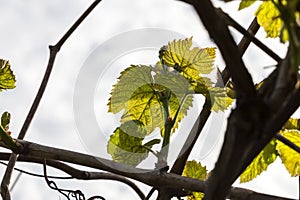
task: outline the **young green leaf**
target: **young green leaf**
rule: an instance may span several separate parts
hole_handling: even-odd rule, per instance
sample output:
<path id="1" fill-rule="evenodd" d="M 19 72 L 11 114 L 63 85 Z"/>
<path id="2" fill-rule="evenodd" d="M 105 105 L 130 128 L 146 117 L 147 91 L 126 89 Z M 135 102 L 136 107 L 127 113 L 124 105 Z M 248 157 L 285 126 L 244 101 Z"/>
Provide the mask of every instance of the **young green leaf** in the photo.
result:
<path id="1" fill-rule="evenodd" d="M 300 176 L 300 154 L 294 150 L 282 143 L 283 142 L 278 141 L 277 148 L 280 157 L 284 165 L 291 176 Z M 286 130 L 281 132 L 281 134 L 289 140 L 298 146 L 300 146 L 300 132 L 296 130 Z"/>
<path id="2" fill-rule="evenodd" d="M 202 49 L 195 47 L 191 49 L 192 43 L 192 36 L 191 38 L 183 40 L 180 39 L 176 41 L 169 42 L 167 46 L 165 47 L 165 51 L 162 52 L 160 56 L 163 60 L 167 66 L 174 68 L 175 70 L 179 72 L 185 77 L 190 80 L 197 80 L 201 77 L 200 74 L 208 74 L 212 72 L 214 63 L 215 55 L 215 48 L 206 48 Z"/>
<path id="3" fill-rule="evenodd" d="M 194 81 L 190 81 L 191 85 L 192 85 L 192 89 L 196 94 L 200 94 L 204 95 L 208 92 L 208 88 L 213 86 L 214 84 L 209 78 L 205 77 L 200 77 L 198 80 Z"/>
<path id="4" fill-rule="evenodd" d="M 15 88 L 15 84 L 16 80 L 15 79 L 15 75 L 14 75 L 12 70 L 10 69 L 10 65 L 9 61 L 1 59 L 0 60 L 0 92 L 4 89 L 11 89 Z"/>
<path id="5" fill-rule="evenodd" d="M 115 162 L 123 163 L 129 165 L 136 166 L 145 159 L 147 158 L 149 151 L 145 148 L 143 148 L 142 143 L 146 135 L 146 131 L 142 123 L 138 121 L 128 121 L 123 124 L 115 130 L 113 134 L 111 135 L 107 145 L 107 151 L 112 157 Z M 147 148 L 149 148 L 150 150 L 155 143 L 151 144 L 148 144 Z"/>
<path id="6" fill-rule="evenodd" d="M 157 127 L 160 128 L 163 134 L 164 125 L 166 118 L 164 108 L 163 108 L 161 99 L 164 92 L 165 91 L 169 90 L 171 95 L 169 100 L 170 112 L 170 117 L 174 117 L 178 109 L 180 108 L 173 131 L 178 127 L 178 124 L 186 114 L 188 110 L 192 105 L 192 96 L 186 97 L 186 94 L 191 93 L 189 90 L 191 86 L 186 78 L 177 73 L 162 71 L 156 71 L 156 74 L 151 74 L 153 68 L 149 66 L 131 66 L 131 67 L 122 72 L 118 82 L 113 89 L 108 103 L 110 112 L 117 113 L 124 110 L 121 120 L 122 123 L 132 120 L 139 120 L 145 125 L 148 135 Z"/>
<path id="7" fill-rule="evenodd" d="M 276 142 L 275 140 L 271 140 L 271 141 L 256 157 L 252 162 L 245 170 L 240 176 L 240 181 L 241 183 L 248 182 L 252 180 L 266 170 L 269 165 L 275 161 L 277 157 L 276 146 Z"/>
<path id="8" fill-rule="evenodd" d="M 191 95 L 185 96 L 188 94 L 192 94 L 193 92 L 194 91 L 190 91 L 191 86 L 187 79 L 185 78 L 181 75 L 177 73 L 169 72 L 165 72 L 164 74 L 160 73 L 157 73 L 154 77 L 155 81 L 161 88 L 165 88 L 166 90 L 170 90 L 171 94 L 169 101 L 170 111 L 170 117 L 174 118 L 178 109 L 180 109 L 175 123 L 173 127 L 172 132 L 174 132 L 176 128 L 177 128 L 179 123 L 187 113 L 187 112 L 192 106 L 193 100 L 193 96 Z M 161 127 L 163 134 L 163 127 Z"/>
<path id="9" fill-rule="evenodd" d="M 286 123 L 283 128 L 284 129 L 288 129 L 288 130 L 292 129 L 299 130 L 300 132 L 300 119 L 290 118 Z"/>
<path id="10" fill-rule="evenodd" d="M 183 118 L 187 115 L 188 110 L 193 106 L 193 97 L 192 95 L 188 95 L 184 100 L 183 104 L 182 104 L 178 114 L 177 118 L 173 127 L 172 132 L 173 132 L 178 128 L 179 124 Z M 174 116 L 179 105 L 174 96 L 171 96 L 170 103 L 170 110 L 171 116 Z"/>
<path id="11" fill-rule="evenodd" d="M 211 99 L 212 105 L 211 110 L 216 112 L 220 111 L 224 111 L 225 110 L 232 104 L 233 100 L 233 99 L 228 96 L 227 97 L 227 92 L 225 88 L 215 87 L 209 87 L 208 90 L 209 92 L 206 94 L 204 95 L 208 98 Z"/>
<path id="12" fill-rule="evenodd" d="M 238 11 L 239 10 L 241 10 L 250 6 L 256 2 L 256 0 L 242 0 L 239 5 Z"/>
<path id="13" fill-rule="evenodd" d="M 257 16 L 257 20 L 259 24 L 259 25 L 263 27 L 267 35 L 267 37 L 276 38 L 274 37 L 282 36 L 281 39 L 282 42 L 286 42 L 288 39 L 285 28 L 284 29 L 284 24 L 280 16 L 280 13 L 275 5 L 272 1 L 264 1 L 257 10 L 255 14 Z"/>
<path id="14" fill-rule="evenodd" d="M 187 161 L 183 172 L 183 176 L 184 176 L 201 180 L 205 180 L 207 177 L 207 171 L 206 167 L 203 167 L 200 162 L 198 163 L 197 161 L 193 160 L 191 161 Z M 193 194 L 188 196 L 188 200 L 200 200 L 204 197 L 204 193 L 198 192 L 193 192 L 191 193 Z"/>
<path id="15" fill-rule="evenodd" d="M 114 87 L 111 93 L 111 97 L 108 104 L 109 108 L 109 112 L 117 113 L 124 110 L 121 122 L 124 122 L 132 120 L 139 120 L 145 125 L 148 135 L 157 127 L 163 127 L 164 123 L 164 111 L 160 101 L 160 97 L 154 87 L 154 82 L 151 73 L 153 68 L 149 66 L 131 66 L 122 72 L 118 82 Z"/>

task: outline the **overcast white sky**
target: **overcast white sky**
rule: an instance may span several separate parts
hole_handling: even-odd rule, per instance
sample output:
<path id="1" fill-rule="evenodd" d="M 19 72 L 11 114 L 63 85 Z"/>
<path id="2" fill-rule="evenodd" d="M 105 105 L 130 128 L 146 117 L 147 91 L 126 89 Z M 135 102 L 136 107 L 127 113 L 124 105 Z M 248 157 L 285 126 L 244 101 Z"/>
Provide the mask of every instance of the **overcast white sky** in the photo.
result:
<path id="1" fill-rule="evenodd" d="M 31 141 L 52 146 L 83 152 L 96 152 L 89 145 L 84 138 L 91 138 L 90 133 L 78 133 L 74 119 L 73 96 L 77 76 L 87 59 L 97 47 L 111 38 L 127 31 L 146 28 L 157 28 L 176 32 L 188 37 L 193 36 L 194 41 L 202 47 L 215 46 L 209 38 L 192 7 L 183 3 L 171 0 L 104 0 L 91 14 L 69 39 L 58 54 L 50 81 L 38 110 L 25 139 Z M 45 1 L 31 0 L 27 1 L 9 0 L 11 1 L 0 0 L 1 25 L 0 40 L 0 58 L 9 59 L 17 79 L 17 86 L 15 90 L 2 92 L 0 96 L 1 105 L 0 112 L 9 111 L 12 115 L 11 129 L 13 136 L 17 136 L 39 86 L 45 69 L 48 57 L 48 44 L 55 44 L 70 26 L 90 4 L 93 1 L 79 0 L 75 1 L 71 0 L 59 1 L 60 0 Z M 270 166 L 268 172 L 264 173 L 253 181 L 239 186 L 246 187 L 259 191 L 297 199 L 298 191 L 297 179 L 290 177 L 278 160 Z M 119 199 L 121 194 L 123 199 L 138 199 L 137 195 L 126 186 L 112 181 L 56 181 L 60 186 L 75 189 L 81 189 L 87 197 L 96 194 L 102 195 L 107 199 Z M 58 193 L 49 189 L 43 179 L 22 175 L 12 194 L 13 199 L 59 199 Z M 265 77 L 268 72 L 260 66 L 274 65 L 274 61 L 263 54 L 252 45 L 244 58 L 248 68 L 256 82 Z M 150 56 L 142 57 L 142 53 L 148 51 L 144 49 L 115 58 L 114 62 L 123 66 L 116 67 L 116 75 L 129 64 L 144 64 L 152 63 L 154 49 L 148 50 Z M 105 134 L 110 134 L 109 129 L 114 129 L 111 124 L 115 118 L 103 123 L 109 116 L 105 114 L 108 95 L 104 90 L 103 95 L 95 94 L 95 109 L 100 108 L 95 114 L 100 125 Z M 214 2 L 227 11 L 246 27 L 251 21 L 255 8 L 237 12 L 238 1 L 226 5 L 219 1 Z M 280 44 L 277 39 L 264 39 L 265 33 L 260 29 L 258 36 L 276 52 L 283 56 L 285 52 L 285 46 Z M 216 158 L 218 149 L 205 156 L 201 156 L 194 151 L 193 158 L 200 159 L 211 168 Z M 100 79 L 97 88 L 110 90 L 111 85 L 116 82 L 115 78 L 107 75 L 108 81 L 103 83 Z M 25 164 L 19 164 L 16 166 L 38 173 L 42 173 L 41 166 Z M 217 67 L 224 68 L 222 59 L 219 54 L 216 60 Z M 182 130 L 188 129 L 192 114 L 190 119 L 185 120 L 182 126 Z M 1 178 L 6 167 L 0 166 L 0 172 Z M 106 145 L 98 145 L 105 153 Z M 237 40 L 241 37 L 235 32 L 233 32 Z M 194 112 L 198 112 L 200 108 L 194 108 Z M 134 55 L 136 60 L 130 60 Z M 218 145 L 222 142 L 218 139 Z M 52 170 L 52 174 L 58 172 Z M 220 127 L 224 126 L 221 121 Z"/>

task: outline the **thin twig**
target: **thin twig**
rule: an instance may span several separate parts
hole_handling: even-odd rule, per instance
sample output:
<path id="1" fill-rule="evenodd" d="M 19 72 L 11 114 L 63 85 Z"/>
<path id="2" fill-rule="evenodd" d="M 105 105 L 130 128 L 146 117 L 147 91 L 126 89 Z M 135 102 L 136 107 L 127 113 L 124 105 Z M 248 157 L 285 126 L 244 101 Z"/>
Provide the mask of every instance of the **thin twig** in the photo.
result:
<path id="1" fill-rule="evenodd" d="M 23 125 L 19 135 L 17 139 L 23 139 L 25 135 L 37 109 L 46 87 L 53 67 L 56 56 L 62 46 L 66 41 L 78 27 L 91 12 L 97 5 L 102 0 L 95 0 L 90 6 L 78 19 L 65 34 L 54 46 L 49 46 L 50 51 L 50 55 L 48 63 L 45 74 L 37 94 L 28 114 Z"/>
<path id="2" fill-rule="evenodd" d="M 16 163 L 12 161 L 15 161 L 17 159 L 17 155 L 13 153 L 10 156 L 8 164 L 4 175 L 1 184 L 1 195 L 3 199 L 4 200 L 9 200 L 11 199 L 10 195 L 9 188 L 8 189 L 10 182 L 11 178 L 13 169 L 15 164 Z"/>
<path id="3" fill-rule="evenodd" d="M 148 193 L 145 199 L 145 200 L 149 200 L 150 198 L 157 189 L 153 187 L 152 189 L 151 187 L 151 189 Z"/>
<path id="4" fill-rule="evenodd" d="M 235 85 L 235 89 L 238 100 L 239 97 L 248 98 L 252 98 L 256 95 L 256 90 L 251 76 L 246 67 L 241 57 L 237 46 L 231 34 L 230 33 L 226 23 L 224 21 L 216 12 L 215 8 L 210 0 L 206 0 L 198 1 L 193 1 L 193 5 L 198 15 L 207 31 L 218 47 L 227 66 L 231 74 L 232 81 Z"/>
<path id="5" fill-rule="evenodd" d="M 24 174 L 36 177 L 40 177 L 43 178 L 44 176 L 45 175 L 35 173 L 29 172 L 25 170 L 20 169 L 15 167 L 14 170 L 21 172 L 18 174 Z M 68 176 L 69 177 L 53 176 L 48 176 L 49 178 L 56 179 L 74 179 L 74 177 Z M 0 162 L 0 164 L 8 166 L 7 165 L 7 164 L 1 161 Z M 3 160 L 4 160 L 2 156 L 0 156 L 0 160 Z M 10 191 L 11 189 L 12 191 L 13 186 L 12 184 Z M 4 153 L 7 154 L 9 157 L 9 153 Z M 20 159 L 19 157 L 18 160 Z M 2 152 L 1 154 L 3 154 Z M 20 161 L 22 161 L 21 159 Z"/>
<path id="6" fill-rule="evenodd" d="M 201 111 L 188 136 L 180 152 L 178 157 L 172 167 L 170 171 L 171 173 L 178 174 L 182 174 L 185 164 L 197 140 L 211 113 L 210 108 L 210 104 L 208 100 L 206 100 Z"/>
<path id="7" fill-rule="evenodd" d="M 16 185 L 20 178 L 23 172 L 20 171 L 13 183 L 10 189 L 10 191 L 12 191 Z"/>
<path id="8" fill-rule="evenodd" d="M 45 74 L 39 89 L 32 105 L 26 118 L 24 123 L 18 136 L 18 139 L 22 139 L 26 136 L 25 135 L 37 109 L 43 95 L 49 79 L 54 63 L 57 54 L 64 43 L 71 35 L 77 28 L 82 22 L 90 13 L 97 5 L 101 0 L 95 0 L 90 6 L 79 18 L 73 25 L 59 41 L 56 45 L 52 46 L 49 46 L 50 50 L 50 55 Z M 1 193 L 2 197 L 4 200 L 8 200 L 10 199 L 10 195 L 8 191 L 8 187 L 10 182 L 12 171 L 13 168 L 17 159 L 17 155 L 13 155 L 15 153 L 12 153 L 12 155 L 3 178 L 1 184 Z"/>
<path id="9" fill-rule="evenodd" d="M 70 200 L 69 195 L 69 194 L 73 192 L 72 190 L 66 190 L 58 188 L 55 182 L 54 181 L 50 181 L 47 175 L 46 163 L 46 159 L 44 159 L 43 168 L 44 174 L 44 178 L 46 182 L 49 187 L 50 188 L 57 191 L 63 195 L 69 200 Z M 80 192 L 79 195 L 81 198 L 79 199 L 85 199 L 85 198 L 82 192 Z M 68 192 L 68 194 L 63 193 L 65 192 Z"/>
<path id="10" fill-rule="evenodd" d="M 259 40 L 250 32 L 246 30 L 238 23 L 226 13 L 225 13 L 220 9 L 216 9 L 216 11 L 228 25 L 233 27 L 234 28 L 246 37 L 253 43 L 262 50 L 268 55 L 276 61 L 279 62 L 283 59 L 279 57 L 279 56 L 268 47 L 265 45 Z"/>

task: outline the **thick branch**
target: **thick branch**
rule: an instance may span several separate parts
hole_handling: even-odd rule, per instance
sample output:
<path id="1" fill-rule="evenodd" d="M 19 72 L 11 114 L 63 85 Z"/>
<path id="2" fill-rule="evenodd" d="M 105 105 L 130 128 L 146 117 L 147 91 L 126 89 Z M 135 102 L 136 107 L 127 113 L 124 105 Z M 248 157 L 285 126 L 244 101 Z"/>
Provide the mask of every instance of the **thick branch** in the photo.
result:
<path id="1" fill-rule="evenodd" d="M 266 125 L 264 129 L 262 135 L 265 136 L 261 138 L 255 145 L 255 146 L 259 147 L 263 147 L 268 144 L 271 139 L 275 136 L 278 131 L 280 131 L 286 122 L 295 111 L 299 108 L 300 104 L 300 89 L 299 84 L 298 84 L 294 91 L 288 96 L 286 100 L 278 111 L 274 116 Z M 247 167 L 261 150 L 263 148 L 252 148 L 249 153 L 248 159 L 244 161 L 242 169 L 240 173 Z"/>
<path id="2" fill-rule="evenodd" d="M 172 189 L 176 189 L 180 191 L 184 190 L 189 191 L 193 191 L 204 192 L 206 185 L 204 181 L 193 179 L 170 173 L 162 173 L 159 171 L 153 171 L 142 169 L 137 168 L 118 163 L 105 159 L 71 151 L 45 146 L 21 140 L 16 140 L 19 145 L 24 147 L 20 151 L 20 156 L 24 156 L 24 159 L 32 160 L 32 162 L 37 161 L 33 159 L 42 159 L 53 160 L 57 160 L 70 163 L 102 170 L 130 178 L 139 181 L 156 188 L 168 187 Z M 242 192 L 244 196 L 255 195 L 261 199 L 267 199 L 271 196 L 240 188 L 239 189 L 233 187 L 229 194 L 232 198 L 235 197 L 239 197 Z M 3 142 L 0 142 L 0 146 L 7 148 Z"/>
<path id="3" fill-rule="evenodd" d="M 231 35 L 227 26 L 221 17 L 217 13 L 213 5 L 210 0 L 201 0 L 203 1 L 194 0 L 193 5 L 210 36 L 214 41 L 216 43 L 231 74 L 232 80 L 235 85 L 236 89 L 237 97 L 241 96 L 248 97 L 255 97 L 256 91 L 252 79 L 243 62 L 237 47 L 232 36 Z"/>
<path id="4" fill-rule="evenodd" d="M 204 105 L 202 110 L 193 126 L 191 131 L 188 137 L 179 154 L 180 155 L 175 162 L 171 170 L 171 173 L 180 174 L 181 174 L 184 168 L 186 162 L 202 130 L 211 113 L 210 108 L 210 104 L 206 101 Z M 251 38 L 245 36 L 244 35 L 238 45 L 238 50 L 239 48 L 240 55 L 243 55 L 249 46 L 251 42 Z M 230 77 L 230 74 L 228 70 L 228 69 L 227 65 L 224 70 L 222 72 L 222 78 L 219 79 L 216 85 L 217 86 L 222 88 L 224 84 L 226 85 Z M 255 17 L 247 30 L 247 31 L 251 35 L 255 35 L 259 29 L 259 26 Z"/>
<path id="5" fill-rule="evenodd" d="M 239 24 L 226 13 L 225 13 L 220 9 L 216 9 L 216 11 L 220 17 L 224 20 L 226 24 L 233 27 L 234 28 L 250 40 L 258 47 L 262 50 L 268 55 L 272 58 L 279 63 L 282 59 L 274 52 L 268 47 L 255 37 L 253 33 L 246 30 Z M 257 24 L 256 22 L 257 26 L 260 26 Z M 256 21 L 256 18 L 255 19 Z"/>

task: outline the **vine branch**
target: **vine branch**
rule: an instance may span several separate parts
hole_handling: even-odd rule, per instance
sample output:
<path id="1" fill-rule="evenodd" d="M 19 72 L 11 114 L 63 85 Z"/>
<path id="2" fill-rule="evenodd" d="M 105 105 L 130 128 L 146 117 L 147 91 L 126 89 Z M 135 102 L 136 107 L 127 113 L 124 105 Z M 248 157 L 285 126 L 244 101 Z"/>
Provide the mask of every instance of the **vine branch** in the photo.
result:
<path id="1" fill-rule="evenodd" d="M 189 133 L 188 137 L 179 154 L 180 155 L 175 162 L 171 170 L 171 173 L 180 174 L 181 174 L 184 168 L 186 162 L 202 130 L 211 113 L 210 109 L 210 105 L 208 101 L 207 100 L 204 104 L 203 108 L 192 128 L 191 132 Z M 238 45 L 238 48 L 241 56 L 243 55 L 249 46 L 251 42 L 251 38 L 250 38 L 246 35 L 244 35 Z M 228 70 L 228 69 L 227 65 L 221 74 L 222 78 L 217 82 L 216 86 L 221 87 L 225 84 L 226 85 L 230 77 L 230 74 Z M 259 29 L 259 26 L 257 22 L 256 18 L 254 18 L 247 31 L 248 32 L 252 35 L 255 35 Z"/>
<path id="2" fill-rule="evenodd" d="M 64 172 L 70 176 L 65 177 L 55 176 L 48 176 L 48 178 L 55 179 L 68 179 L 89 180 L 112 180 L 121 182 L 127 185 L 133 189 L 142 200 L 145 199 L 145 196 L 135 183 L 124 177 L 116 174 L 104 172 L 95 172 L 80 170 L 73 167 L 64 163 L 54 160 L 46 160 L 47 165 Z M 18 161 L 23 162 L 35 163 L 40 164 L 44 164 L 44 159 L 30 156 L 27 156 L 21 155 L 18 157 Z M 13 168 L 18 171 L 19 171 L 28 175 L 39 177 L 44 177 L 44 175 L 32 173 L 17 168 Z M 10 155 L 9 153 L 1 153 L 0 151 L 0 160 L 8 160 Z"/>
<path id="3" fill-rule="evenodd" d="M 185 177 L 178 175 L 170 173 L 162 173 L 159 171 L 154 171 L 137 168 L 119 163 L 114 162 L 109 160 L 85 154 L 52 147 L 50 147 L 22 140 L 17 140 L 16 138 L 16 142 L 20 144 L 17 146 L 24 146 L 20 151 L 20 159 L 22 158 L 26 159 L 31 162 L 36 162 L 36 159 L 47 159 L 47 164 L 51 160 L 61 160 L 59 161 L 70 163 L 102 170 L 123 176 L 136 180 L 148 185 L 156 188 L 167 187 L 171 189 L 176 189 L 179 191 L 186 190 L 190 191 L 203 192 L 207 184 L 207 182 L 196 179 Z M 236 190 L 233 186 L 228 194 L 232 197 L 237 197 L 241 195 L 241 193 L 249 198 L 254 195 L 258 198 L 262 199 L 266 199 L 270 197 L 270 195 L 259 193 L 253 192 L 255 191 L 240 188 Z M 0 142 L 0 146 L 8 148 L 3 142 Z M 281 198 L 287 200 L 289 198 Z M 275 198 L 279 198 L 274 196 L 273 196 Z"/>
<path id="4" fill-rule="evenodd" d="M 56 45 L 52 46 L 51 45 L 49 46 L 50 52 L 50 54 L 46 70 L 42 81 L 39 89 L 32 105 L 26 118 L 24 123 L 18 136 L 18 139 L 23 139 L 29 127 L 43 95 L 45 90 L 52 70 L 56 56 L 62 46 L 65 42 L 72 34 L 84 20 L 90 13 L 98 4 L 101 0 L 95 0 L 90 6 L 79 18 L 59 41 Z M 18 156 L 12 153 L 11 157 L 10 157 L 8 165 L 1 183 L 1 195 L 4 200 L 10 200 L 10 196 L 8 187 L 10 183 L 10 181 L 14 166 L 18 157 Z"/>
<path id="5" fill-rule="evenodd" d="M 247 70 L 241 58 L 240 54 L 232 36 L 226 24 L 223 20 L 217 13 L 215 8 L 210 0 L 204 0 L 200 1 L 194 0 L 192 4 L 207 31 L 218 47 L 226 64 L 231 74 L 232 80 L 236 87 L 236 91 L 237 97 L 241 97 L 239 96 L 250 98 L 255 96 L 256 92 L 251 76 Z"/>

